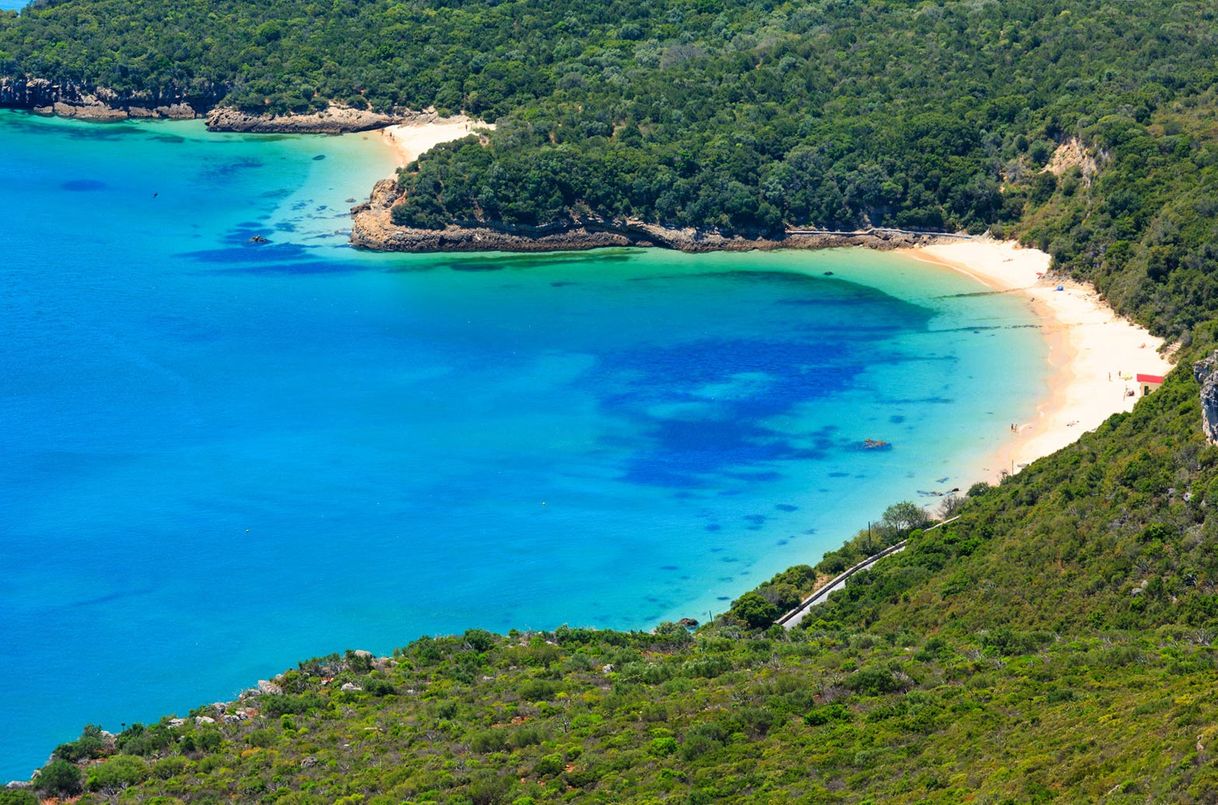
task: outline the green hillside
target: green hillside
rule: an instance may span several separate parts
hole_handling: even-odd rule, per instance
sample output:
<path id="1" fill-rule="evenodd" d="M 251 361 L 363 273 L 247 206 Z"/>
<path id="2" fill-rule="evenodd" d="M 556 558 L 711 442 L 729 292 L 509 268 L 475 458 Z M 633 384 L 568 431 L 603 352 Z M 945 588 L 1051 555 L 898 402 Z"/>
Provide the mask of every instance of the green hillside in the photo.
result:
<path id="1" fill-rule="evenodd" d="M 317 2 L 301 0 L 41 0 L 19 15 L 0 12 L 0 76 L 47 78 L 61 85 L 187 99 L 199 109 L 228 104 L 252 111 L 303 112 L 336 102 L 382 110 L 434 106 L 499 121 L 487 147 L 468 141 L 435 149 L 401 177 L 409 198 L 396 212 L 398 222 L 423 228 L 465 223 L 517 226 L 564 226 L 578 219 L 636 220 L 750 235 L 778 235 L 787 226 L 853 227 L 870 225 L 1014 232 L 1051 250 L 1062 265 L 1096 283 L 1118 307 L 1175 336 L 1218 312 L 1215 260 L 1215 97 L 1218 12 L 1203 0 L 1053 0 L 910 2 L 906 0 L 819 0 L 812 2 L 662 0 L 652 3 L 520 0 Z M 1077 137 L 1099 170 L 1042 171 L 1057 148 Z"/>
<path id="2" fill-rule="evenodd" d="M 105 757 L 97 765 L 52 764 L 52 780 L 87 789 L 86 800 L 325 802 L 769 801 L 1212 801 L 1218 792 L 1218 679 L 1213 641 L 1218 631 L 1218 565 L 1209 510 L 1218 502 L 1218 449 L 1200 438 L 1196 383 L 1178 372 L 1163 389 L 1072 446 L 994 487 L 975 489 L 952 525 L 912 537 L 909 545 L 820 606 L 800 630 L 752 629 L 728 616 L 694 633 L 666 624 L 650 635 L 578 630 L 497 636 L 480 631 L 411 643 L 386 663 L 352 653 L 307 662 L 278 680 L 283 691 L 255 696 L 228 709 L 254 707 L 257 715 L 231 723 L 209 706 L 191 714 L 214 722 L 134 726 L 111 743 L 87 736 L 56 751 L 62 758 Z"/>
<path id="3" fill-rule="evenodd" d="M 1181 369 L 1135 409 L 995 487 L 974 488 L 951 525 L 910 535 L 909 547 L 858 577 L 791 633 L 763 622 L 809 585 L 816 572 L 797 568 L 694 634 L 670 624 L 648 634 L 563 630 L 553 634 L 466 635 L 411 643 L 386 663 L 351 653 L 307 662 L 233 713 L 203 708 L 181 723 L 132 726 L 112 741 L 94 729 L 62 748 L 36 781 L 44 793 L 85 793 L 85 801 L 426 802 L 1218 801 L 1218 689 L 1213 642 L 1218 633 L 1218 448 L 1204 442 L 1197 386 L 1187 369 L 1218 341 L 1218 100 L 1214 94 L 1218 16 L 1211 3 L 1081 0 L 978 2 L 667 0 L 649 4 L 557 2 L 253 2 L 185 0 L 60 0 L 0 18 L 0 74 L 39 76 L 125 91 L 170 91 L 249 109 L 303 110 L 335 100 L 382 109 L 432 105 L 498 119 L 488 146 L 470 140 L 435 149 L 400 176 L 409 194 L 400 222 L 428 226 L 474 221 L 541 225 L 594 215 L 762 234 L 801 224 L 989 228 L 1052 251 L 1060 267 L 1094 283 L 1119 308 L 1181 343 Z M 30 791 L 5 791 L 0 803 L 33 801 Z M 819 567 L 832 573 L 858 551 L 847 551 Z"/>

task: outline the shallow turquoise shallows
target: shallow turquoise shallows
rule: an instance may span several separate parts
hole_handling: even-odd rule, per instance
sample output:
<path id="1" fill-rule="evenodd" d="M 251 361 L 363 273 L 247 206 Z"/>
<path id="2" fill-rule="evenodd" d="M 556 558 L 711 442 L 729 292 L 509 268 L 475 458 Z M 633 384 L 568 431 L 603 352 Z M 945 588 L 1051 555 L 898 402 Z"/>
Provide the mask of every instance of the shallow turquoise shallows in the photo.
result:
<path id="1" fill-rule="evenodd" d="M 725 610 L 731 598 L 792 563 L 813 562 L 893 501 L 974 481 L 1013 421 L 1027 419 L 1043 392 L 1045 347 L 1024 305 L 955 273 L 894 255 L 856 250 L 701 255 L 630 249 L 551 255 L 375 255 L 346 248 L 347 208 L 392 168 L 376 135 L 335 138 L 209 135 L 197 123 L 81 124 L 0 112 L 0 200 L 5 234 L 0 253 L 0 706 L 0 776 L 23 777 L 87 721 L 113 728 L 222 699 L 309 656 L 355 647 L 387 652 L 424 633 L 576 625 L 648 628 L 661 620 Z M 892 442 L 890 451 L 862 449 L 867 437 Z"/>

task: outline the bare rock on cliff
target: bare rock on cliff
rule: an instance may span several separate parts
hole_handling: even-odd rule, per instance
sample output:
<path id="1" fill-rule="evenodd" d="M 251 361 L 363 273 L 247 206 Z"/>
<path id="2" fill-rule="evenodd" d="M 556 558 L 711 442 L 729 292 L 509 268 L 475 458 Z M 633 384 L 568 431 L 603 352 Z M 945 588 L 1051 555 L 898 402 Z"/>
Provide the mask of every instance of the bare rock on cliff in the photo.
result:
<path id="1" fill-rule="evenodd" d="M 110 121 L 127 119 L 128 115 L 125 110 L 114 108 L 99 102 L 93 103 L 88 102 L 78 104 L 59 101 L 47 107 L 37 107 L 34 111 L 39 114 L 43 114 L 97 121 Z"/>
<path id="2" fill-rule="evenodd" d="M 1076 167 L 1080 169 L 1082 176 L 1089 182 L 1098 172 L 1098 164 L 1094 154 L 1083 143 L 1079 138 L 1073 137 L 1064 141 L 1056 148 L 1044 170 L 1059 178 L 1068 171 Z"/>
<path id="3" fill-rule="evenodd" d="M 229 107 L 218 107 L 211 110 L 206 117 L 207 129 L 214 131 L 257 133 L 304 133 L 337 134 L 362 131 L 384 127 L 397 122 L 397 118 L 387 114 L 334 105 L 316 113 L 283 115 L 253 114 Z"/>
<path id="4" fill-rule="evenodd" d="M 93 120 L 120 120 L 128 118 L 155 118 L 188 119 L 197 117 L 196 107 L 204 108 L 223 94 L 221 87 L 197 87 L 188 92 L 184 89 L 169 87 L 157 92 L 141 91 L 123 94 L 109 88 L 85 86 L 70 83 L 58 84 L 45 79 L 28 76 L 0 76 L 0 106 L 33 110 L 37 113 Z"/>
<path id="5" fill-rule="evenodd" d="M 1201 386 L 1200 393 L 1202 409 L 1202 426 L 1208 441 L 1213 444 L 1218 442 L 1218 350 L 1212 355 L 1194 364 L 1194 377 Z"/>

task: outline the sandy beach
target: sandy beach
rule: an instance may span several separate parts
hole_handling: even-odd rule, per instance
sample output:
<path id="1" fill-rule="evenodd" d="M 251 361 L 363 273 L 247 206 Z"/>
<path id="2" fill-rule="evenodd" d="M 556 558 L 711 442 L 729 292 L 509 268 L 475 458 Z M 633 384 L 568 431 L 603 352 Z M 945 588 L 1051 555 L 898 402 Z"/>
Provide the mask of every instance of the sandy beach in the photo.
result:
<path id="1" fill-rule="evenodd" d="M 438 117 L 389 126 L 380 130 L 386 142 L 394 151 L 399 166 L 405 166 L 414 161 L 422 154 L 436 145 L 460 139 L 480 129 L 493 129 L 495 125 L 486 123 L 464 116 L 447 118 Z"/>
<path id="2" fill-rule="evenodd" d="M 1013 241 L 975 239 L 902 250 L 905 255 L 943 265 L 970 275 L 994 290 L 1022 294 L 1041 322 L 1048 343 L 1050 371 L 1047 394 L 1030 421 L 1018 423 L 1018 432 L 983 469 L 986 480 L 996 480 L 1005 472 L 1017 472 L 1022 467 L 1075 441 L 1082 433 L 1094 429 L 1114 413 L 1131 410 L 1142 392 L 1135 380 L 1137 374 L 1165 375 L 1172 363 L 1159 352 L 1164 342 L 1136 324 L 1117 315 L 1088 284 L 1045 278 L 1051 263 L 1050 255 L 1035 249 L 1023 248 Z"/>

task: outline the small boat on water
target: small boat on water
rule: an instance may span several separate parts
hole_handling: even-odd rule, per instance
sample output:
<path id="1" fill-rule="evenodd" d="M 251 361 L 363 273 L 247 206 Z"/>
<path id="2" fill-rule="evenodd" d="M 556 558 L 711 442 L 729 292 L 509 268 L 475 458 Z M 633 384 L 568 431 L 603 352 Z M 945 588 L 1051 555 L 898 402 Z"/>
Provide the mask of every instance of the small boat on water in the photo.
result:
<path id="1" fill-rule="evenodd" d="M 890 442 L 868 438 L 864 440 L 863 445 L 864 449 L 882 449 L 891 447 Z"/>

